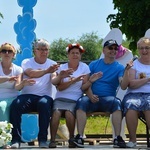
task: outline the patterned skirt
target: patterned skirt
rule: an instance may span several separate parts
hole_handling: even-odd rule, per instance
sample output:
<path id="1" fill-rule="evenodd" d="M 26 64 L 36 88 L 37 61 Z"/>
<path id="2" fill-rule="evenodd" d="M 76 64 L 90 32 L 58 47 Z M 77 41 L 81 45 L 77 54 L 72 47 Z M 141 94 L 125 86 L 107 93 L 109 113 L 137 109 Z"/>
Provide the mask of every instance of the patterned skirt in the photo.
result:
<path id="1" fill-rule="evenodd" d="M 129 108 L 130 109 L 141 112 L 142 111 L 150 110 L 150 93 L 130 93 L 126 95 L 125 96 L 122 102 L 123 110 L 124 116 Z"/>

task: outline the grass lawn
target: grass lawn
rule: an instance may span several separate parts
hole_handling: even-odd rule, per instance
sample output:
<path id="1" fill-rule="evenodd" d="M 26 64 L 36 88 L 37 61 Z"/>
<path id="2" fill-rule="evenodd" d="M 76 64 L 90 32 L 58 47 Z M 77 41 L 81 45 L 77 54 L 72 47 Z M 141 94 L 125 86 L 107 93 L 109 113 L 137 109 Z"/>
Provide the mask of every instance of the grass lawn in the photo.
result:
<path id="1" fill-rule="evenodd" d="M 85 134 L 112 134 L 112 129 L 110 119 L 109 117 L 96 116 L 94 117 L 88 117 L 86 126 L 85 130 Z M 145 124 L 143 124 L 139 119 L 138 125 L 137 134 L 145 134 Z M 61 119 L 61 123 L 59 124 L 65 124 L 65 120 L 63 119 Z M 126 128 L 125 129 L 125 134 L 128 134 L 128 132 Z"/>

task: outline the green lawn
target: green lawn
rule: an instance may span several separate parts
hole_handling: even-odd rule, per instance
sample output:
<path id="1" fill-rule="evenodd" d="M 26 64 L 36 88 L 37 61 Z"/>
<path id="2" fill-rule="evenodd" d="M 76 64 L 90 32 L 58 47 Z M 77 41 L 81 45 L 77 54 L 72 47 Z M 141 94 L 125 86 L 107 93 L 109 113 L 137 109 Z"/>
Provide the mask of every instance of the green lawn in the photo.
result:
<path id="1" fill-rule="evenodd" d="M 97 117 L 88 117 L 86 126 L 85 130 L 85 134 L 112 134 L 112 131 L 110 119 L 109 117 L 95 116 Z M 139 120 L 138 128 L 137 130 L 137 134 L 145 134 L 145 125 Z M 61 124 L 65 124 L 65 120 L 63 118 L 61 121 Z M 125 134 L 128 134 L 128 132 L 126 128 L 125 129 Z"/>
<path id="2" fill-rule="evenodd" d="M 85 130 L 85 134 L 111 134 L 112 132 L 111 124 L 110 119 L 109 117 L 95 116 L 97 117 L 89 117 L 87 120 L 87 122 Z M 145 134 L 145 125 L 139 120 L 138 128 L 137 130 L 137 134 Z M 125 129 L 125 134 L 128 134 L 128 132 L 126 128 Z"/>

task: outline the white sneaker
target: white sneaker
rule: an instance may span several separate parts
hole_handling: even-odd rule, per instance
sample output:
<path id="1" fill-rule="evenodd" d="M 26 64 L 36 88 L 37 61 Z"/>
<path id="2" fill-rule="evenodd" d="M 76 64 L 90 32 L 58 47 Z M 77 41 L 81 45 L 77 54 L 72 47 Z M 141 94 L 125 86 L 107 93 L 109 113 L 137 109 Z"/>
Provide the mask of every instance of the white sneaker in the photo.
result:
<path id="1" fill-rule="evenodd" d="M 20 147 L 20 142 L 14 142 L 13 144 L 12 142 L 11 149 L 19 149 Z"/>
<path id="2" fill-rule="evenodd" d="M 135 142 L 131 142 L 131 141 L 127 143 L 126 146 L 128 148 L 133 148 L 138 144 Z"/>

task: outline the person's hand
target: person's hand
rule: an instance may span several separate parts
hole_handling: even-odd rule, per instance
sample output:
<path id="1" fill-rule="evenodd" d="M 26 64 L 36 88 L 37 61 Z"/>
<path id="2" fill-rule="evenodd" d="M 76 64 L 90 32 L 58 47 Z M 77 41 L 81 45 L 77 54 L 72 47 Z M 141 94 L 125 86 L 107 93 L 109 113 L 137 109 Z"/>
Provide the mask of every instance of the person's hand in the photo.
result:
<path id="1" fill-rule="evenodd" d="M 17 81 L 18 77 L 19 76 L 10 76 L 12 77 L 7 77 L 9 78 L 8 81 L 10 82 Z"/>
<path id="2" fill-rule="evenodd" d="M 24 86 L 31 86 L 35 84 L 37 82 L 33 79 L 23 79 L 23 81 L 22 81 Z"/>
<path id="3" fill-rule="evenodd" d="M 90 99 L 93 104 L 94 103 L 98 102 L 99 100 L 98 96 L 93 94 L 90 96 Z"/>
<path id="4" fill-rule="evenodd" d="M 52 73 L 56 71 L 56 69 L 57 71 L 60 66 L 60 64 L 55 64 L 49 67 L 49 68 L 45 70 L 47 74 L 48 73 Z"/>
<path id="5" fill-rule="evenodd" d="M 83 80 L 86 75 L 81 75 L 79 76 L 75 78 L 76 77 L 71 77 L 71 79 L 73 82 L 74 83 L 78 82 L 82 80 Z"/>
<path id="6" fill-rule="evenodd" d="M 66 70 L 62 70 L 59 74 L 60 78 L 63 78 L 70 77 L 70 74 L 71 76 L 74 71 L 72 68 L 70 68 Z"/>
<path id="7" fill-rule="evenodd" d="M 103 72 L 100 71 L 100 72 L 92 74 L 89 79 L 89 80 L 91 83 L 95 82 L 95 81 L 103 76 Z"/>
<path id="8" fill-rule="evenodd" d="M 133 65 L 133 60 L 130 60 L 127 64 L 125 68 L 127 70 L 129 70 Z"/>

